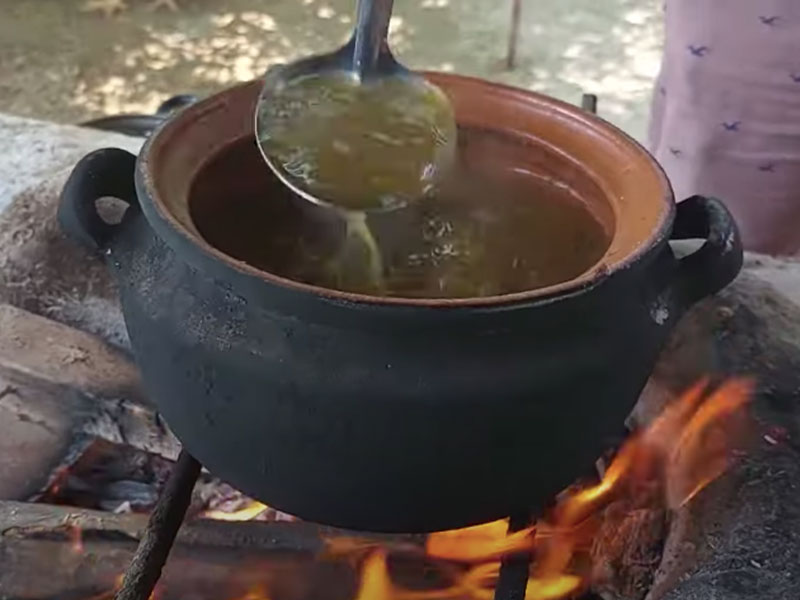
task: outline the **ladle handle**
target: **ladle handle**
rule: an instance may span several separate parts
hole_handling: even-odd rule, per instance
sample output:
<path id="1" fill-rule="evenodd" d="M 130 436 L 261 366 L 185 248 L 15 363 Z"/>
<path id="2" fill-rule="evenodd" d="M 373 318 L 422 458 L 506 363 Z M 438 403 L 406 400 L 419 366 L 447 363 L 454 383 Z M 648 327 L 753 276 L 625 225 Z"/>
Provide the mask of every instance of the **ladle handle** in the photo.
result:
<path id="1" fill-rule="evenodd" d="M 379 59 L 383 51 L 388 49 L 387 38 L 394 0 L 359 0 L 357 8 L 357 19 L 353 58 L 353 70 L 363 79 L 375 74 L 378 72 Z"/>
<path id="2" fill-rule="evenodd" d="M 114 148 L 107 148 L 92 152 L 79 161 L 70 175 L 62 191 L 57 216 L 59 224 L 65 233 L 91 250 L 101 251 L 107 248 L 114 234 L 120 225 L 107 222 L 100 216 L 96 204 L 97 199 L 110 197 L 124 201 L 128 206 L 128 210 L 139 210 L 139 206 L 134 181 L 136 156 L 126 151 Z"/>

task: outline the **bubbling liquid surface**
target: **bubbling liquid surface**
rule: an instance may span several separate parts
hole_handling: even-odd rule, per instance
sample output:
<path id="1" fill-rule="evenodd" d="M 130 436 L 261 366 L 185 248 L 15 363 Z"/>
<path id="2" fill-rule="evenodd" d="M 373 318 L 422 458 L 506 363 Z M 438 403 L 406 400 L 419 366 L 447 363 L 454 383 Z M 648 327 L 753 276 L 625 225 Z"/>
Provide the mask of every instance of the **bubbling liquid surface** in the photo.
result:
<path id="1" fill-rule="evenodd" d="M 567 281 L 585 272 L 602 258 L 610 242 L 608 214 L 597 217 L 568 184 L 554 176 L 552 166 L 562 160 L 543 148 L 525 147 L 526 142 L 498 132 L 461 128 L 458 133 L 458 150 L 452 176 L 445 179 L 435 195 L 395 212 L 370 216 L 368 224 L 381 255 L 379 287 L 369 257 L 375 255 L 362 244 L 353 246 L 346 222 L 340 216 L 299 199 L 265 167 L 253 139 L 243 139 L 223 149 L 207 163 L 195 179 L 190 196 L 190 209 L 194 223 L 205 240 L 221 251 L 254 267 L 289 279 L 344 291 L 408 298 L 462 298 L 500 295 L 540 288 Z M 577 186 L 582 197 L 602 193 L 584 178 Z M 367 253 L 359 260 L 342 261 L 343 252 Z M 564 167 L 564 178 L 580 179 L 571 167 Z"/>
<path id="2" fill-rule="evenodd" d="M 438 181 L 452 164 L 455 151 L 456 125 L 449 101 L 439 89 L 428 83 L 404 77 L 381 78 L 361 83 L 350 74 L 335 71 L 292 80 L 277 89 L 259 107 L 257 133 L 261 147 L 272 163 L 294 186 L 332 205 L 349 210 L 390 209 L 412 202 L 432 193 Z"/>

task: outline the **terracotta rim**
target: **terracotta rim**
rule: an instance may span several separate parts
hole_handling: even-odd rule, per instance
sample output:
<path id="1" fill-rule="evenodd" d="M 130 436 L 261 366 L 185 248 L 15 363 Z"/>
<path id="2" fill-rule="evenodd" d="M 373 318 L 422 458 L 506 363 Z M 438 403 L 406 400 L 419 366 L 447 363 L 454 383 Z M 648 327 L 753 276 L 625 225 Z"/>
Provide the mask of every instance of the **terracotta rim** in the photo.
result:
<path id="1" fill-rule="evenodd" d="M 610 247 L 598 261 L 579 276 L 557 284 L 537 289 L 496 296 L 459 298 L 410 298 L 375 296 L 336 290 L 293 280 L 256 268 L 224 253 L 205 241 L 191 222 L 186 222 L 174 213 L 164 199 L 157 170 L 174 139 L 180 142 L 181 132 L 194 127 L 200 127 L 205 117 L 215 112 L 229 113 L 234 95 L 252 97 L 252 111 L 261 86 L 260 80 L 245 83 L 219 93 L 185 109 L 175 118 L 167 121 L 146 141 L 139 156 L 136 176 L 142 210 L 147 220 L 167 244 L 172 246 L 168 234 L 176 234 L 209 258 L 244 275 L 272 284 L 328 299 L 360 304 L 435 308 L 488 307 L 548 300 L 576 293 L 598 284 L 617 272 L 631 266 L 664 240 L 671 229 L 675 208 L 671 187 L 660 165 L 641 145 L 615 126 L 574 106 L 538 93 L 464 76 L 440 73 L 424 73 L 427 77 L 450 94 L 460 88 L 471 88 L 516 101 L 522 109 L 525 104 L 536 105 L 556 121 L 569 122 L 584 129 L 587 137 L 595 137 L 623 148 L 646 166 L 659 185 L 661 197 L 649 199 L 660 203 L 657 217 L 645 236 L 628 252 L 621 254 L 613 247 L 620 230 L 614 230 Z M 188 201 L 185 197 L 178 205 L 188 214 Z M 552 150 L 559 151 L 559 146 L 551 146 L 545 142 Z M 214 152 L 209 152 L 205 159 L 211 158 Z M 460 117 L 456 100 L 456 114 Z M 252 123 L 252 112 L 247 117 Z"/>

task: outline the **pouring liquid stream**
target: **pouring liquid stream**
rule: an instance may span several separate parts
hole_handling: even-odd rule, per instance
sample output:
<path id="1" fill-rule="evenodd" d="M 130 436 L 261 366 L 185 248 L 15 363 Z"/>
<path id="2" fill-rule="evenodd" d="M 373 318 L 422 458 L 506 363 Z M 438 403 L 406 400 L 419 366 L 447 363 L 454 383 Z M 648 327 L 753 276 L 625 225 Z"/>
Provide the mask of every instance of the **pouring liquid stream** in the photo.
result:
<path id="1" fill-rule="evenodd" d="M 346 228 L 345 239 L 340 251 L 331 264 L 333 275 L 339 285 L 345 289 L 360 289 L 381 295 L 386 291 L 386 285 L 384 274 L 384 263 L 380 248 L 367 222 L 367 214 L 360 211 L 351 211 L 345 215 Z"/>

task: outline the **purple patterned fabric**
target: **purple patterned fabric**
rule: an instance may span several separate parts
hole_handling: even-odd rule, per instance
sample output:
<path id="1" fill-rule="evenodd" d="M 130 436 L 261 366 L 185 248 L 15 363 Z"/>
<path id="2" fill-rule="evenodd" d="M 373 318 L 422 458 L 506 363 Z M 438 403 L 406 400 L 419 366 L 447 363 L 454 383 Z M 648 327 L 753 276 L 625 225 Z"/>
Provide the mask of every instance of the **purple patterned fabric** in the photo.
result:
<path id="1" fill-rule="evenodd" d="M 746 249 L 775 254 L 800 254 L 800 0 L 667 0 L 665 5 L 666 25 L 666 44 L 662 68 L 654 94 L 649 137 L 650 149 L 665 169 L 680 200 L 697 193 L 719 197 L 729 206 L 738 221 Z"/>

